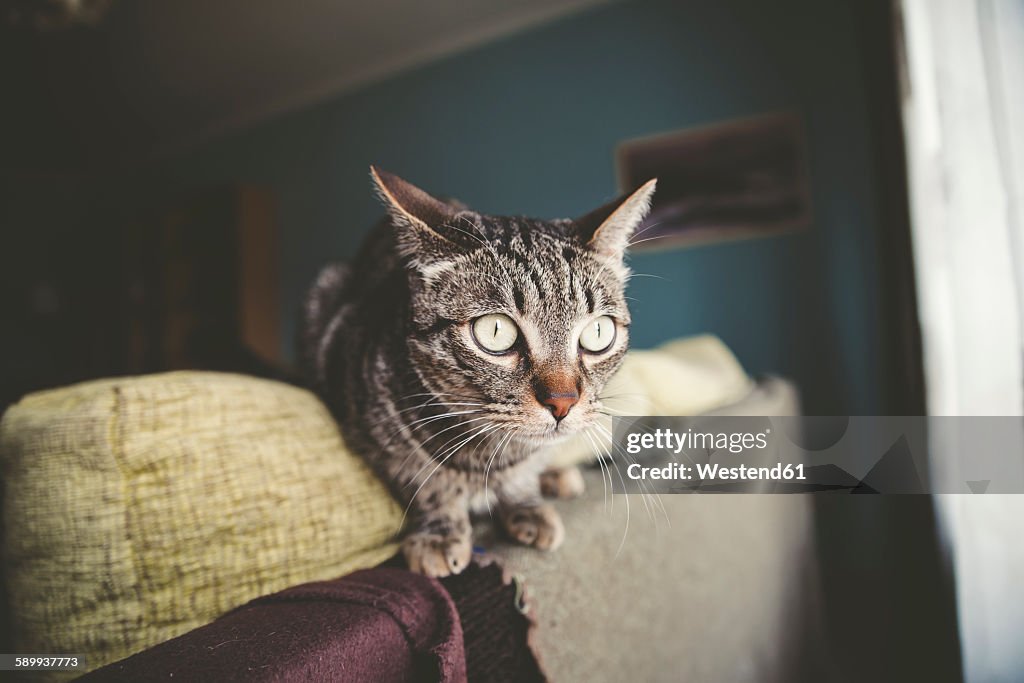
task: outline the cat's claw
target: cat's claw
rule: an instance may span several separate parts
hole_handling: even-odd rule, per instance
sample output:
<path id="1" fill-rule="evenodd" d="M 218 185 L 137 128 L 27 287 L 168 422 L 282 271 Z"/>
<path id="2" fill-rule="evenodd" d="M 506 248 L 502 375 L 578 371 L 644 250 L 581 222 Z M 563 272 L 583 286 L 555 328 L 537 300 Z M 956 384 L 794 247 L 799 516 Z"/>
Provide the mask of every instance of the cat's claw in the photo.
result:
<path id="1" fill-rule="evenodd" d="M 512 538 L 520 543 L 542 550 L 555 550 L 562 544 L 565 535 L 564 526 L 558 513 L 553 507 L 547 504 L 542 504 L 534 507 L 521 507 L 508 510 L 503 516 L 504 527 Z"/>
<path id="2" fill-rule="evenodd" d="M 568 468 L 549 468 L 540 474 L 540 489 L 543 496 L 548 498 L 567 499 L 578 497 L 584 492 L 585 486 L 581 471 L 576 467 Z"/>
<path id="3" fill-rule="evenodd" d="M 470 562 L 472 549 L 469 537 L 443 536 L 431 533 L 415 532 L 407 536 L 402 543 L 402 551 L 410 571 L 434 578 L 440 578 L 460 573 Z"/>

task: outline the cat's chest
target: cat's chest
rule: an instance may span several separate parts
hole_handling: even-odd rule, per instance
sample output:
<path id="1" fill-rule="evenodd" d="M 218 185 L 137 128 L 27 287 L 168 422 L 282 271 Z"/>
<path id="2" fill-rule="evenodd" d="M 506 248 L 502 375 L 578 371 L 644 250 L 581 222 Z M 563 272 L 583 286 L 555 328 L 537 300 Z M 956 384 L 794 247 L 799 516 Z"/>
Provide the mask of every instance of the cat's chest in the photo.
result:
<path id="1" fill-rule="evenodd" d="M 469 493 L 468 506 L 471 514 L 485 514 L 494 509 L 499 500 L 499 492 L 503 498 L 518 498 L 536 489 L 538 479 L 550 459 L 550 452 L 546 450 L 538 450 L 512 466 L 498 470 L 492 468 L 486 474 L 479 472 L 467 473 L 467 481 Z"/>
<path id="2" fill-rule="evenodd" d="M 470 514 L 475 515 L 480 515 L 487 514 L 497 506 L 498 500 L 497 496 L 492 488 L 483 488 L 481 481 L 481 485 L 470 497 L 468 503 Z"/>

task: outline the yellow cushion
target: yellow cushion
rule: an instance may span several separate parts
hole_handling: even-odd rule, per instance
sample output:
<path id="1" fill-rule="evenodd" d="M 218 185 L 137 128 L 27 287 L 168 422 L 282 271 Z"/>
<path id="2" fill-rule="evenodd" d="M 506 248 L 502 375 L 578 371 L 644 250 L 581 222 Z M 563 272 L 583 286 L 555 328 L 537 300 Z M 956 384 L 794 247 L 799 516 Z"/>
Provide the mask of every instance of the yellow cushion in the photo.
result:
<path id="1" fill-rule="evenodd" d="M 3 463 L 6 575 L 19 653 L 84 653 L 91 669 L 196 628 L 248 600 L 302 582 L 331 578 L 381 562 L 393 554 L 402 511 L 359 458 L 345 449 L 331 416 L 311 393 L 280 383 L 220 373 L 182 372 L 142 377 L 102 380 L 30 395 L 8 410 L 0 424 L 0 457 Z"/>

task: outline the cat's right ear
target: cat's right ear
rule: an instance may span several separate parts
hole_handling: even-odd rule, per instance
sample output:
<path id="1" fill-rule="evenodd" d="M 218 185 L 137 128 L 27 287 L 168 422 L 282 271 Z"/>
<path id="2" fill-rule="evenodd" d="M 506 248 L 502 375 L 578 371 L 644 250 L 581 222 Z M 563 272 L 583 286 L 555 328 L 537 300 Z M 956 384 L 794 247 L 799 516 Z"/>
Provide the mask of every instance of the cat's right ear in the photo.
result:
<path id="1" fill-rule="evenodd" d="M 387 209 L 398 231 L 397 242 L 400 252 L 415 264 L 428 265 L 442 259 L 449 259 L 460 247 L 438 231 L 441 227 L 457 218 L 459 208 L 436 198 L 401 178 L 371 165 L 370 172 L 377 193 Z"/>
<path id="2" fill-rule="evenodd" d="M 407 181 L 395 175 L 371 166 L 370 171 L 377 193 L 394 219 L 419 229 L 431 230 L 453 218 L 456 211 L 452 206 L 435 198 Z"/>

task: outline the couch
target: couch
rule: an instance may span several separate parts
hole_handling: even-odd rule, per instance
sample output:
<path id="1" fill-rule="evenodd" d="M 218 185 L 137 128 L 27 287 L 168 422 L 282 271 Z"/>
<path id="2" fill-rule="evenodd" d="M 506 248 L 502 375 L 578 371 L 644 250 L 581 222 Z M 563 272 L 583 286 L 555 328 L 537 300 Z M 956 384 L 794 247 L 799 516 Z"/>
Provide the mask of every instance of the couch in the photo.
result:
<path id="1" fill-rule="evenodd" d="M 233 375 L 187 372 L 97 381 L 29 396 L 7 411 L 0 423 L 0 451 L 4 480 L 4 572 L 15 631 L 14 652 L 86 653 L 90 669 L 114 662 L 201 627 L 256 598 L 308 582 L 329 580 L 385 562 L 393 556 L 401 511 L 358 458 L 349 452 L 324 407 L 309 392 L 279 383 Z M 818 595 L 810 502 L 806 497 L 777 495 L 662 495 L 659 500 L 606 494 L 593 454 L 576 445 L 559 454 L 565 463 L 583 463 L 587 491 L 580 499 L 557 502 L 566 524 L 565 546 L 550 554 L 508 544 L 484 519 L 477 530 L 477 551 L 525 588 L 534 628 L 529 641 L 542 670 L 552 681 L 784 681 L 816 677 L 822 665 L 818 643 Z M 702 336 L 636 355 L 621 375 L 648 414 L 794 415 L 800 408 L 794 387 L 780 378 L 750 379 L 720 341 Z M 39 679 L 64 680 L 74 673 L 41 673 Z"/>

